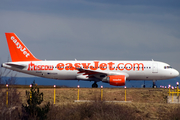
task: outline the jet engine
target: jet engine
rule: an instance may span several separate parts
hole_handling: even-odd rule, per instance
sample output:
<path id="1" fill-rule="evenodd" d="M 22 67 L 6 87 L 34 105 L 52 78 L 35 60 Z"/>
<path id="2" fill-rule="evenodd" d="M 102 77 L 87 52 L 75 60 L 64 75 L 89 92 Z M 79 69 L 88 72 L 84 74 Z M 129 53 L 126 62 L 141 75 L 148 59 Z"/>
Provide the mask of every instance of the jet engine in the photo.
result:
<path id="1" fill-rule="evenodd" d="M 106 76 L 106 77 L 102 79 L 102 82 L 105 82 L 111 84 L 109 85 L 120 86 L 124 86 L 126 81 L 126 76 L 124 75 L 108 75 L 110 76 Z"/>

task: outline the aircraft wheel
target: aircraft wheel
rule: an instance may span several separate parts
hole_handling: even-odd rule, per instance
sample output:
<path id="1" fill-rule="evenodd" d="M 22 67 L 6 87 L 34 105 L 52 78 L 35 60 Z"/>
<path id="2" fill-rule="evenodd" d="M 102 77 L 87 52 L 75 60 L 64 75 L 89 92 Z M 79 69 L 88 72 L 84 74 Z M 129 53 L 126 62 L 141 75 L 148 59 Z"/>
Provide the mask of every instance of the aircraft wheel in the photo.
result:
<path id="1" fill-rule="evenodd" d="M 144 81 L 143 88 L 147 87 L 145 85 L 145 79 Z"/>
<path id="2" fill-rule="evenodd" d="M 155 85 L 155 80 L 153 80 L 153 88 L 157 88 L 156 83 Z"/>
<path id="3" fill-rule="evenodd" d="M 92 86 L 92 88 L 98 88 L 98 87 L 97 83 L 93 83 Z"/>

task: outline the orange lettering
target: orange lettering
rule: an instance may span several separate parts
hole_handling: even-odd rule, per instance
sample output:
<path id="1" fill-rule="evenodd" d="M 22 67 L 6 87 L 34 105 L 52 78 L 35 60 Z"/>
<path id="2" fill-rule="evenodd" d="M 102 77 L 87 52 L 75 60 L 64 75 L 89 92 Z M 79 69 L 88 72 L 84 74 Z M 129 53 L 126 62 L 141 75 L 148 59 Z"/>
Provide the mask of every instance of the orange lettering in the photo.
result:
<path id="1" fill-rule="evenodd" d="M 41 65 L 39 65 L 37 66 L 38 70 L 41 70 Z"/>
<path id="2" fill-rule="evenodd" d="M 106 70 L 107 68 L 107 64 L 105 63 L 101 63 L 100 66 L 101 71 L 102 70 Z"/>
<path id="3" fill-rule="evenodd" d="M 75 70 L 75 69 L 72 64 L 73 63 L 66 63 L 65 66 L 66 64 L 65 70 Z"/>
<path id="4" fill-rule="evenodd" d="M 45 69 L 43 64 L 42 66 L 41 64 L 41 70 L 44 70 Z"/>
<path id="5" fill-rule="evenodd" d="M 87 63 L 82 63 L 84 69 L 88 69 L 88 68 L 90 64 L 90 63 L 85 64 Z"/>
<path id="6" fill-rule="evenodd" d="M 128 71 L 130 71 L 132 69 L 132 64 L 130 63 L 126 63 L 125 65 L 125 69 Z M 128 69 L 127 65 L 130 65 L 131 67 Z"/>
<path id="7" fill-rule="evenodd" d="M 53 65 L 36 65 L 31 62 L 28 66 L 28 69 L 26 70 L 40 70 L 38 71 L 43 70 L 53 70 Z"/>
<path id="8" fill-rule="evenodd" d="M 94 61 L 94 67 L 92 66 L 90 66 L 90 69 L 93 70 L 97 70 L 98 69 L 98 65 L 99 61 Z"/>
<path id="9" fill-rule="evenodd" d="M 28 70 L 33 70 L 34 69 L 34 65 L 36 65 L 31 62 L 28 66 Z"/>
<path id="10" fill-rule="evenodd" d="M 121 71 L 124 70 L 124 63 L 119 63 L 117 66 L 119 70 L 121 70 Z M 123 68 L 121 69 L 120 66 L 121 65 L 123 65 Z"/>
<path id="11" fill-rule="evenodd" d="M 48 65 L 45 65 L 45 70 L 48 70 Z"/>
<path id="12" fill-rule="evenodd" d="M 144 64 L 142 63 L 134 63 L 133 66 L 133 70 L 135 70 L 136 65 L 138 68 L 138 72 L 141 64 L 142 67 L 142 70 L 144 70 Z"/>
<path id="13" fill-rule="evenodd" d="M 49 70 L 53 70 L 53 65 L 50 65 L 49 68 Z"/>
<path id="14" fill-rule="evenodd" d="M 114 63 L 113 62 L 109 62 L 108 64 L 109 66 L 109 70 L 114 70 L 113 65 Z"/>
<path id="15" fill-rule="evenodd" d="M 34 65 L 34 70 L 37 70 L 37 65 Z"/>
<path id="16" fill-rule="evenodd" d="M 63 70 L 64 68 L 64 64 L 62 63 L 58 63 L 56 67 L 58 70 Z"/>
<path id="17" fill-rule="evenodd" d="M 99 66 L 99 61 L 94 61 L 94 65 L 92 65 L 90 66 L 91 63 L 73 63 L 75 64 L 70 63 L 66 63 L 65 65 L 62 63 L 58 63 L 56 66 L 58 70 L 63 70 L 65 67 L 65 70 L 76 70 L 76 68 L 81 68 L 81 64 L 83 67 L 83 69 L 87 69 L 90 68 L 92 70 L 98 70 L 96 69 L 100 68 L 100 70 L 105 70 L 107 69 L 107 65 L 109 66 L 109 70 L 115 70 L 114 66 L 112 66 L 116 64 L 112 62 L 106 63 L 101 63 Z M 123 64 L 125 63 L 119 63 L 116 68 L 117 71 L 117 69 L 122 71 L 125 70 L 129 71 L 131 70 L 135 70 L 135 67 L 139 68 L 137 69 L 140 70 L 141 66 L 143 71 L 144 69 L 144 64 L 142 63 L 129 63 Z M 37 65 L 37 66 L 34 64 L 30 63 L 28 69 L 29 70 L 53 70 L 53 66 L 49 65 Z"/>
<path id="18" fill-rule="evenodd" d="M 80 63 L 76 63 L 74 64 L 75 68 L 81 68 L 80 64 L 81 65 Z"/>

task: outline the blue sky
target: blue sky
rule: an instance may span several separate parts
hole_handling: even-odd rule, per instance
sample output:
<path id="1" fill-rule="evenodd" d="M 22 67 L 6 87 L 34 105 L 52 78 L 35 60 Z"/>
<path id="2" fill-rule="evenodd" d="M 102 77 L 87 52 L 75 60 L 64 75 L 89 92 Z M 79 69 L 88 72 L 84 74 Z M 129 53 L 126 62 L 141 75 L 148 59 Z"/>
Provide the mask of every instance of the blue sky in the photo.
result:
<path id="1" fill-rule="evenodd" d="M 19 0 L 7 0 L 5 1 L 1 1 L 0 8 L 0 42 L 1 40 L 0 49 L 1 47 L 0 56 L 0 61 L 3 62 L 7 61 L 9 54 L 7 43 L 6 44 L 5 32 L 15 32 L 18 36 L 36 57 L 43 60 L 45 59 L 50 60 L 71 60 L 75 59 L 80 60 L 149 60 L 154 59 L 154 60 L 166 62 L 179 71 L 180 71 L 180 0 L 135 0 L 78 0 L 33 0 L 29 1 Z M 17 74 L 20 76 L 26 76 L 23 74 Z"/>

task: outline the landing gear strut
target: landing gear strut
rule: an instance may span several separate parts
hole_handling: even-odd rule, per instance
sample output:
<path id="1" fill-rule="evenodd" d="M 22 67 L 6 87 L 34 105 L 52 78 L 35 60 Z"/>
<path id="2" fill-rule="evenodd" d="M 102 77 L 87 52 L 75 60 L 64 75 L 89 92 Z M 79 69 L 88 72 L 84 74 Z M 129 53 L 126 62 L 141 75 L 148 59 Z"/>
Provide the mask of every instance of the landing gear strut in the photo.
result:
<path id="1" fill-rule="evenodd" d="M 143 88 L 145 88 L 145 79 L 144 81 Z"/>
<path id="2" fill-rule="evenodd" d="M 157 88 L 156 84 L 155 83 L 156 80 L 153 80 L 153 88 Z"/>
<path id="3" fill-rule="evenodd" d="M 98 88 L 98 86 L 96 82 L 95 82 L 92 84 L 92 88 Z"/>

